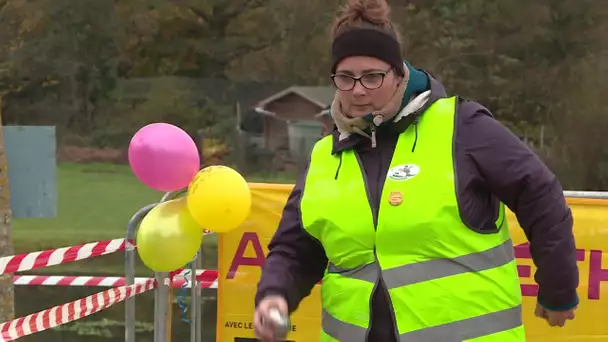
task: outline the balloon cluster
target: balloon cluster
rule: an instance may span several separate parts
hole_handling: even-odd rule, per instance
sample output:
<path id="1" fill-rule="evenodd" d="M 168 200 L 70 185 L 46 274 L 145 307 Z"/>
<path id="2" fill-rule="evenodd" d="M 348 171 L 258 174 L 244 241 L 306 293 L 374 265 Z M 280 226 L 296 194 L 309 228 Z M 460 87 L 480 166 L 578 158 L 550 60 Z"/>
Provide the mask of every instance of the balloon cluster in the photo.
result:
<path id="1" fill-rule="evenodd" d="M 141 259 L 147 267 L 157 272 L 170 272 L 178 269 L 189 263 L 195 256 L 202 243 L 205 229 L 217 233 L 223 233 L 235 229 L 243 223 L 249 214 L 251 206 L 251 196 L 247 182 L 237 171 L 225 166 L 210 166 L 200 170 L 200 157 L 195 143 L 185 131 L 173 125 L 165 123 L 154 123 L 141 128 L 133 137 L 130 143 L 128 155 L 130 165 L 137 178 L 144 184 L 153 189 L 166 192 L 173 192 L 188 188 L 185 196 L 160 203 L 149 212 L 140 223 L 136 238 L 137 249 Z"/>

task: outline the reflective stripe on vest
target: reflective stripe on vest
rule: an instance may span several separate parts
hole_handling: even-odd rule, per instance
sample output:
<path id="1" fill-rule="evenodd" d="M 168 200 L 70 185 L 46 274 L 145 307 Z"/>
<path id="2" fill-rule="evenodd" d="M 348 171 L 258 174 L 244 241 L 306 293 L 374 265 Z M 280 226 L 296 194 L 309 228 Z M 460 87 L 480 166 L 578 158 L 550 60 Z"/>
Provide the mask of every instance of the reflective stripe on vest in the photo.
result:
<path id="1" fill-rule="evenodd" d="M 518 341 L 525 341 L 525 333 L 523 329 L 521 317 L 522 315 L 521 305 L 515 307 L 459 321 L 444 324 L 423 329 L 399 335 L 399 342 L 461 342 L 472 339 L 486 336 L 494 334 L 498 332 L 507 332 L 512 329 Z M 322 317 L 322 328 L 325 334 L 338 341 L 352 341 L 365 342 L 366 329 L 337 320 L 323 310 Z M 498 336 L 492 341 L 510 341 L 516 339 L 510 338 L 502 339 Z"/>
<path id="2" fill-rule="evenodd" d="M 322 243 L 330 262 L 322 283 L 322 298 L 323 304 L 322 341 L 365 341 L 370 328 L 370 300 L 381 276 L 389 294 L 397 336 L 403 341 L 462 341 L 482 336 L 484 341 L 519 342 L 525 340 L 521 318 L 521 292 L 511 243 L 502 205 L 496 219 L 496 232 L 479 233 L 469 227 L 460 219 L 452 153 L 456 98 L 438 100 L 425 112 L 418 126 L 418 137 L 413 126 L 400 135 L 382 191 L 379 214 L 370 206 L 367 182 L 358 156 L 352 149 L 333 156 L 331 136 L 324 138 L 314 146 L 301 202 L 302 221 L 305 229 Z M 389 199 L 395 195 L 403 200 L 394 202 Z M 416 149 L 411 151 L 416 138 Z"/>

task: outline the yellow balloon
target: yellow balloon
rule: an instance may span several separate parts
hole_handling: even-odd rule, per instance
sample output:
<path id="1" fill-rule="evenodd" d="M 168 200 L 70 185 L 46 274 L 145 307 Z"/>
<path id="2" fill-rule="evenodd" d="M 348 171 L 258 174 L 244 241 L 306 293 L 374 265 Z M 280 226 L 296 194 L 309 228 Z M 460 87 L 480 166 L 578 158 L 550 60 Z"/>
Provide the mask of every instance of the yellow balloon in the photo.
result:
<path id="1" fill-rule="evenodd" d="M 238 172 L 231 168 L 224 166 L 209 166 L 200 171 L 190 185 L 188 189 L 187 199 L 189 209 L 191 214 L 198 223 L 204 228 L 217 233 L 227 232 L 237 228 L 245 221 L 249 214 L 251 209 L 251 195 L 249 187 L 246 181 Z"/>
<path id="2" fill-rule="evenodd" d="M 194 258 L 203 241 L 203 231 L 200 225 L 193 219 L 188 210 L 186 197 L 161 203 L 151 210 L 142 220 L 137 233 L 136 242 L 138 253 L 146 266 L 156 272 L 170 272 L 184 266 Z"/>

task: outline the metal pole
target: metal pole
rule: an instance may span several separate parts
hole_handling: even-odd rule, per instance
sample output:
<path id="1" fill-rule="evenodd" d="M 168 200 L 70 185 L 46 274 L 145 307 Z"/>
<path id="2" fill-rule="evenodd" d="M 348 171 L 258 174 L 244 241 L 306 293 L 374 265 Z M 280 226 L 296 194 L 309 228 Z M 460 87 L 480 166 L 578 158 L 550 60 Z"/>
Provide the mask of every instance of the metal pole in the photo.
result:
<path id="1" fill-rule="evenodd" d="M 163 195 L 160 202 L 164 202 L 175 199 L 180 196 L 186 193 L 187 191 L 187 189 L 183 189 L 178 191 L 172 192 L 168 192 Z"/>
<path id="2" fill-rule="evenodd" d="M 200 248 L 199 252 L 191 263 L 190 277 L 189 281 L 191 286 L 190 290 L 191 294 L 190 301 L 190 342 L 196 342 L 196 322 L 198 314 L 198 309 L 195 304 L 195 298 L 197 295 L 198 281 L 196 276 L 197 268 L 197 261 L 200 255 Z"/>
<path id="3" fill-rule="evenodd" d="M 134 239 L 136 229 L 141 221 L 158 203 L 154 203 L 142 208 L 135 213 L 128 223 L 127 227 L 125 255 L 126 281 L 126 285 L 130 285 L 134 284 L 135 274 L 135 248 L 132 242 Z M 135 297 L 130 297 L 125 300 L 125 342 L 135 342 Z"/>
<path id="4" fill-rule="evenodd" d="M 166 342 L 170 331 L 170 323 L 168 320 L 172 306 L 170 293 L 172 285 L 170 281 L 168 273 L 155 273 L 157 286 L 154 292 L 154 301 L 155 305 L 154 312 L 154 342 Z M 126 236 L 127 244 L 125 250 L 126 284 L 130 285 L 134 284 L 135 276 L 135 246 L 131 243 L 134 239 L 136 230 L 143 218 L 155 207 L 160 203 L 174 199 L 186 193 L 188 189 L 183 189 L 178 191 L 165 193 L 159 203 L 151 204 L 137 211 L 128 223 Z M 135 342 L 135 298 L 132 297 L 125 300 L 125 342 Z M 197 262 L 201 257 L 199 252 L 192 266 L 193 268 L 193 289 L 198 289 L 195 276 L 197 268 Z M 198 308 L 200 308 L 200 289 L 193 298 L 197 298 Z M 200 334 L 195 332 L 194 336 L 198 336 L 196 342 L 200 341 Z M 198 317 L 199 322 L 201 320 L 197 310 L 194 317 Z"/>
<path id="5" fill-rule="evenodd" d="M 155 300 L 155 309 L 154 342 L 167 342 L 168 338 L 168 334 L 170 331 L 170 324 L 173 323 L 169 321 L 172 304 L 168 302 L 171 298 L 170 293 L 172 289 L 171 281 L 169 277 L 169 273 L 163 272 L 157 272 L 155 274 L 157 282 L 157 287 L 155 290 L 156 295 Z M 160 203 L 175 199 L 186 192 L 188 189 L 181 189 L 183 190 L 172 192 L 168 192 L 164 194 Z"/>
<path id="6" fill-rule="evenodd" d="M 201 290 L 199 281 L 196 278 L 197 270 L 201 269 L 202 253 L 202 246 L 198 252 L 196 257 L 191 264 L 191 291 L 190 310 L 191 314 L 190 319 L 190 342 L 200 342 L 202 338 L 201 333 L 202 308 L 201 305 Z"/>
<path id="7" fill-rule="evenodd" d="M 197 313 L 196 320 L 193 320 L 193 324 L 195 325 L 195 335 L 196 337 L 195 342 L 202 342 L 202 323 L 204 311 L 201 301 L 202 288 L 197 282 L 196 291 L 196 296 L 194 301 L 194 305 L 197 309 Z M 203 250 L 204 248 L 202 244 L 200 250 L 199 248 L 199 253 L 195 261 L 195 265 L 194 265 L 197 270 L 202 269 L 203 263 Z"/>
<path id="8" fill-rule="evenodd" d="M 160 295 L 156 288 L 154 291 L 154 330 L 153 328 L 154 336 L 154 341 L 162 341 L 162 339 L 159 339 L 159 332 L 157 328 L 158 327 L 157 323 L 159 315 L 159 307 L 158 303 L 160 302 Z M 159 278 L 157 274 L 155 272 L 155 279 L 157 283 L 159 282 Z"/>
<path id="9" fill-rule="evenodd" d="M 608 199 L 608 193 L 606 192 L 592 191 L 564 191 L 564 196 L 568 197 L 579 198 L 601 199 Z"/>
<path id="10" fill-rule="evenodd" d="M 163 272 L 155 273 L 157 284 L 156 290 L 157 296 L 155 302 L 155 311 L 154 334 L 154 342 L 167 342 L 168 325 L 167 322 L 169 309 L 168 304 L 170 282 L 169 273 Z"/>
<path id="11" fill-rule="evenodd" d="M 169 282 L 167 298 L 167 312 L 166 321 L 165 319 L 167 329 L 166 332 L 166 342 L 171 342 L 172 340 L 172 333 L 173 311 L 173 286 L 172 282 L 173 278 L 169 278 Z"/>

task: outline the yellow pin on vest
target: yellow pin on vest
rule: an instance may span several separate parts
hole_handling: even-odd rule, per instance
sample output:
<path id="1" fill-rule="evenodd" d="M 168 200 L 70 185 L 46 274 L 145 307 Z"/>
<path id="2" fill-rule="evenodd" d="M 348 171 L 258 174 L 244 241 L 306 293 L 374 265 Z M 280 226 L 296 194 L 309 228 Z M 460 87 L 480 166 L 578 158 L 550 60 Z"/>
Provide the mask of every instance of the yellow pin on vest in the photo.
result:
<path id="1" fill-rule="evenodd" d="M 389 203 L 393 206 L 397 206 L 401 204 L 403 201 L 403 196 L 401 192 L 397 191 L 394 191 L 389 194 L 388 199 Z"/>

